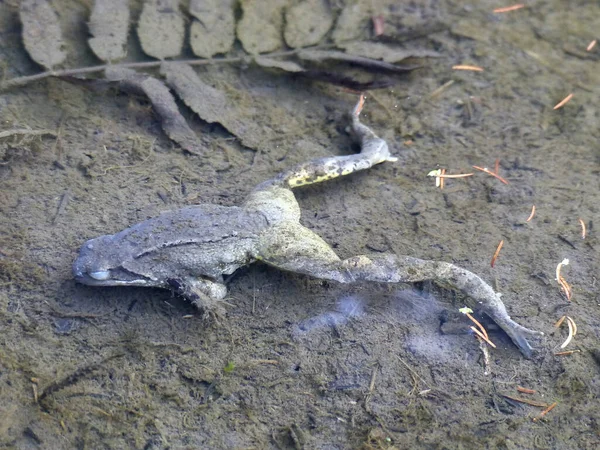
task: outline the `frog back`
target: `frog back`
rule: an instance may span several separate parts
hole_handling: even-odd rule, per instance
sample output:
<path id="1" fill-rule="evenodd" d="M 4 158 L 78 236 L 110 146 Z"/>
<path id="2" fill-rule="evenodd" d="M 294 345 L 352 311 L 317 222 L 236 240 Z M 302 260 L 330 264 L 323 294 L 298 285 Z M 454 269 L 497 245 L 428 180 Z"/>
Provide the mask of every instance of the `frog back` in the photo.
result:
<path id="1" fill-rule="evenodd" d="M 154 278 L 162 278 L 174 273 L 186 271 L 187 275 L 204 276 L 217 278 L 223 274 L 229 274 L 239 267 L 253 261 L 257 238 L 268 225 L 266 218 L 259 212 L 249 211 L 239 207 L 227 207 L 215 205 L 197 205 L 163 213 L 158 216 L 135 225 L 113 236 L 113 248 L 118 248 L 129 253 L 129 259 L 124 255 L 123 261 L 129 260 L 129 264 L 124 262 L 123 266 L 152 266 Z"/>

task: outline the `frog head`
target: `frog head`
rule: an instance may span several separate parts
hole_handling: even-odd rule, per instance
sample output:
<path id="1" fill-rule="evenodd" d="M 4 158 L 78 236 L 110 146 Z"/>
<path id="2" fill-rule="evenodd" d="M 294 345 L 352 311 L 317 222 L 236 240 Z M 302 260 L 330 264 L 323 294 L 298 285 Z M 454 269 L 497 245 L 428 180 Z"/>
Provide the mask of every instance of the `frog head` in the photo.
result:
<path id="1" fill-rule="evenodd" d="M 118 235 L 104 235 L 85 242 L 81 248 L 79 254 L 72 267 L 74 277 L 77 282 L 87 285 L 98 286 L 141 286 L 150 287 L 164 284 L 146 273 L 136 260 L 136 252 L 131 242 L 118 238 Z"/>

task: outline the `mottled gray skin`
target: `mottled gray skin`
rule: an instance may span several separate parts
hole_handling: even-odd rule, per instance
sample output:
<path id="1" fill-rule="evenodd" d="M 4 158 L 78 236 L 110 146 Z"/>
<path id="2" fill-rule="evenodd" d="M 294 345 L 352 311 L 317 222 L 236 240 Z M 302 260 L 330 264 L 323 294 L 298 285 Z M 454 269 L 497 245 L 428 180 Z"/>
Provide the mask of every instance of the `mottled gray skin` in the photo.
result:
<path id="1" fill-rule="evenodd" d="M 135 225 L 116 234 L 103 236 L 90 240 L 83 245 L 73 267 L 74 278 L 80 283 L 97 286 L 142 286 L 174 289 L 205 312 L 214 311 L 227 293 L 222 276 L 231 274 L 240 267 L 259 261 L 285 270 L 343 283 L 366 281 L 398 283 L 431 280 L 466 294 L 472 308 L 482 310 L 506 332 L 527 358 L 531 356 L 532 348 L 526 338 L 528 334 L 542 334 L 523 327 L 511 319 L 498 295 L 478 276 L 453 264 L 390 254 L 371 256 L 356 256 L 342 261 L 323 239 L 300 223 L 301 210 L 292 191 L 293 187 L 319 182 L 369 168 L 376 164 L 397 159 L 390 155 L 387 144 L 359 121 L 362 98 L 351 113 L 351 132 L 361 146 L 360 154 L 324 158 L 303 163 L 256 187 L 241 207 L 226 207 L 214 205 L 199 205 L 168 212 Z"/>

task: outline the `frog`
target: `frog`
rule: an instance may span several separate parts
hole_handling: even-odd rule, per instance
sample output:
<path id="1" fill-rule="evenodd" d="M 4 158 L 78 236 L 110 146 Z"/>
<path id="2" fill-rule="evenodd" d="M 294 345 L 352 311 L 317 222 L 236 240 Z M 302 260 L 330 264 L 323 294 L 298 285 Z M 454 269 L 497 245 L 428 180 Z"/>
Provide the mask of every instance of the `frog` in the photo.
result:
<path id="1" fill-rule="evenodd" d="M 364 282 L 391 283 L 415 283 L 430 280 L 444 287 L 462 292 L 468 305 L 488 316 L 506 333 L 526 358 L 531 358 L 534 351 L 529 338 L 544 334 L 527 328 L 511 319 L 499 294 L 479 276 L 450 262 L 421 259 L 389 253 L 353 256 L 345 259 L 340 258 L 330 245 L 315 232 L 301 224 L 301 210 L 292 189 L 352 174 L 385 162 L 395 162 L 399 158 L 392 156 L 387 142 L 359 119 L 365 100 L 363 95 L 349 112 L 349 133 L 360 148 L 360 152 L 348 155 L 329 156 L 300 163 L 257 185 L 240 206 L 224 206 L 212 204 L 197 204 L 165 212 L 114 234 L 93 238 L 83 244 L 72 267 L 74 279 L 81 284 L 93 286 L 137 286 L 170 289 L 188 300 L 206 314 L 220 310 L 227 294 L 225 279 L 240 268 L 258 261 L 282 270 L 345 284 Z"/>

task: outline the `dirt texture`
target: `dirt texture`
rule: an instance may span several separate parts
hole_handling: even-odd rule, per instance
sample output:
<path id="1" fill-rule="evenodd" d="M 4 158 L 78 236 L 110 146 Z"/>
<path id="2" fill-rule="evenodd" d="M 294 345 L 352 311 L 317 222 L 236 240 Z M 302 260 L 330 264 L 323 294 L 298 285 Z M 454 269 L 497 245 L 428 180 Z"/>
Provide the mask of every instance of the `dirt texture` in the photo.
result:
<path id="1" fill-rule="evenodd" d="M 453 319 L 464 302 L 455 293 L 430 284 L 389 286 L 370 284 L 349 287 L 276 270 L 259 264 L 238 271 L 228 280 L 227 315 L 209 322 L 189 303 L 166 290 L 135 288 L 94 288 L 75 284 L 70 267 L 83 241 L 114 232 L 169 209 L 200 203 L 239 205 L 253 186 L 295 164 L 317 157 L 355 152 L 341 118 L 357 101 L 357 94 L 331 85 L 239 64 L 206 66 L 197 73 L 208 84 L 237 92 L 234 103 L 241 111 L 262 109 L 257 148 L 245 147 L 217 121 L 207 125 L 181 102 L 179 107 L 204 146 L 204 154 L 188 154 L 168 139 L 146 97 L 51 78 L 0 92 L 0 132 L 17 129 L 41 132 L 0 137 L 0 447 L 27 449 L 35 448 L 444 449 L 591 449 L 600 447 L 600 313 L 598 224 L 600 220 L 600 51 L 585 49 L 600 28 L 600 4 L 587 1 L 541 0 L 515 12 L 493 14 L 501 2 L 426 1 L 408 2 L 373 0 L 353 8 L 363 16 L 351 16 L 349 2 L 327 2 L 336 21 L 342 16 L 364 40 L 373 37 L 372 15 L 384 18 L 384 41 L 439 54 L 421 69 L 400 77 L 397 86 L 369 92 L 362 120 L 386 139 L 398 162 L 295 191 L 303 211 L 302 223 L 324 237 L 341 257 L 388 252 L 453 262 L 480 275 L 500 292 L 511 316 L 523 325 L 546 333 L 533 360 L 524 359 L 508 338 L 481 317 L 498 349 L 489 349 L 489 364 L 473 334 L 449 334 L 441 324 Z M 18 1 L 0 2 L 0 59 L 5 79 L 42 72 L 22 44 Z M 60 20 L 68 56 L 64 68 L 99 64 L 87 45 L 90 2 L 59 0 L 52 2 Z M 553 324 L 564 314 L 576 321 L 577 333 L 565 350 L 578 350 L 569 356 L 554 356 L 567 336 L 566 322 L 556 331 Z M 447 179 L 442 191 L 426 173 L 441 167 L 453 174 L 473 172 L 471 178 Z M 574 291 L 569 303 L 555 278 L 556 266 L 567 257 L 570 262 L 561 272 Z M 263 51 L 247 19 L 242 32 L 254 53 Z M 503 395 L 558 405 L 540 419 L 543 408 L 520 403 Z M 131 61 L 146 61 L 132 35 L 126 57 Z M 471 166 L 494 168 L 496 160 L 505 183 Z M 482 66 L 482 72 L 451 70 L 458 63 Z M 489 262 L 501 239 L 505 242 L 493 269 Z M 345 35 L 332 27 L 322 42 Z M 564 107 L 552 108 L 570 93 L 575 95 Z M 136 1 L 131 20 L 138 20 L 142 6 Z M 517 385 L 537 390 L 535 394 L 518 393 Z M 250 10 L 258 2 L 244 1 L 242 10 Z M 580 218 L 587 227 L 587 237 L 582 240 Z M 534 204 L 536 215 L 526 222 Z"/>

